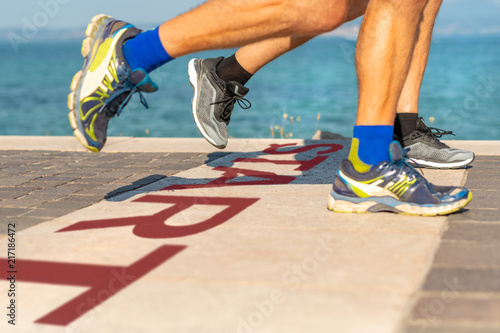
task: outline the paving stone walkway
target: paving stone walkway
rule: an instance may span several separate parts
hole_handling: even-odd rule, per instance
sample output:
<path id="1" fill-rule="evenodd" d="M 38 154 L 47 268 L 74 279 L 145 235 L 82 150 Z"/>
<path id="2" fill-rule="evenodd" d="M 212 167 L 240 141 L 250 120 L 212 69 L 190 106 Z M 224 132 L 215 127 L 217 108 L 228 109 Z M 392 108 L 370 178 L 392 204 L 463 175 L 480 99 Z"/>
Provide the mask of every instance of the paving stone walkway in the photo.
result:
<path id="1" fill-rule="evenodd" d="M 334 214 L 326 210 L 326 195 L 331 183 L 332 171 L 347 154 L 349 140 L 335 142 L 303 141 L 233 140 L 233 151 L 213 151 L 203 140 L 164 139 L 144 140 L 111 138 L 110 144 L 116 151 L 96 154 L 74 149 L 74 138 L 41 138 L 33 140 L 35 148 L 29 149 L 30 141 L 23 137 L 18 149 L 0 150 L 0 249 L 7 249 L 7 226 L 15 222 L 20 256 L 25 268 L 19 269 L 19 327 L 5 326 L 6 320 L 0 322 L 0 332 L 120 332 L 273 333 L 277 332 L 402 333 L 500 333 L 500 254 L 500 143 L 488 142 L 469 170 L 425 170 L 425 176 L 434 183 L 459 185 L 465 183 L 474 192 L 474 199 L 464 212 L 446 217 L 429 218 L 400 216 L 392 214 Z M 0 304 L 2 308 L 9 286 L 5 281 L 0 284 Z M 19 142 L 19 138 L 0 138 L 5 148 Z M 95 297 L 92 305 L 84 298 L 93 293 Z M 123 291 L 113 291 L 117 278 Z M 84 311 L 67 311 L 85 304 Z M 475 143 L 458 143 L 470 149 Z"/>
<path id="2" fill-rule="evenodd" d="M 6 226 L 10 223 L 17 223 L 19 231 L 45 221 L 51 220 L 95 203 L 145 186 L 184 170 L 196 167 L 229 154 L 225 152 L 207 153 L 103 153 L 47 151 L 39 150 L 30 151 L 22 150 L 0 151 L 0 235 L 8 233 Z"/>
<path id="3" fill-rule="evenodd" d="M 463 213 L 451 215 L 448 219 L 449 225 L 442 237 L 442 241 L 407 325 L 405 332 L 412 333 L 500 333 L 500 167 L 500 156 L 478 156 L 469 170 L 466 186 L 473 191 L 474 199 Z"/>

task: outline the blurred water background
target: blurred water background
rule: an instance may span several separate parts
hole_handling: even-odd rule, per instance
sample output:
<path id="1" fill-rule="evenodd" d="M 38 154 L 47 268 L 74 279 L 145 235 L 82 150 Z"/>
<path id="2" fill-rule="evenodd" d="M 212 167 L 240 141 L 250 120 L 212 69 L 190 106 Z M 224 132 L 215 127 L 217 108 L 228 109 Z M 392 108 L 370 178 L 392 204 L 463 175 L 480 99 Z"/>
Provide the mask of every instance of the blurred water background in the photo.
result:
<path id="1" fill-rule="evenodd" d="M 230 136 L 237 138 L 267 138 L 285 136 L 297 138 L 311 138 L 317 129 L 335 132 L 349 137 L 352 133 L 357 105 L 357 80 L 354 63 L 355 41 L 334 37 L 320 37 L 271 63 L 254 76 L 248 84 L 250 92 L 247 96 L 253 107 L 247 111 L 236 107 L 230 126 Z M 500 140 L 500 37 L 435 37 L 433 43 L 420 98 L 420 112 L 430 126 L 454 131 L 456 135 L 447 138 L 469 140 Z M 49 135 L 54 136 L 73 135 L 67 116 L 67 96 L 73 74 L 81 68 L 83 61 L 80 54 L 80 40 L 73 39 L 55 42 L 29 42 L 16 52 L 9 42 L 0 42 L 0 135 Z M 205 52 L 178 59 L 152 73 L 153 78 L 160 86 L 160 91 L 146 96 L 150 107 L 147 111 L 135 98 L 120 117 L 111 120 L 108 135 L 115 136 L 154 137 L 200 137 L 192 119 L 190 105 L 192 91 L 187 78 L 187 63 L 193 57 L 230 56 L 235 50 Z"/>

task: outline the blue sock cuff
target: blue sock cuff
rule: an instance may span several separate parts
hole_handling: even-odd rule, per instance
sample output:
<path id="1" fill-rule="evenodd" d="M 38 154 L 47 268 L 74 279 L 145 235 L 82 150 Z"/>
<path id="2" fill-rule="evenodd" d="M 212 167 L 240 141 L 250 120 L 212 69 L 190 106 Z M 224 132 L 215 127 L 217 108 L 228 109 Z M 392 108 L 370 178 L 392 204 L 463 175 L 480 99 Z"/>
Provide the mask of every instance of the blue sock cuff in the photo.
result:
<path id="1" fill-rule="evenodd" d="M 379 125 L 375 126 L 355 126 L 354 129 L 353 137 L 359 140 L 358 156 L 360 160 L 369 165 L 376 165 L 383 161 L 389 160 L 389 148 L 390 144 L 393 140 L 393 136 L 394 126 Z"/>
<path id="2" fill-rule="evenodd" d="M 167 53 L 162 44 L 159 35 L 159 26 L 153 30 L 146 31 L 141 33 L 134 38 L 126 42 L 123 46 L 123 53 L 125 58 L 133 70 L 140 68 L 144 69 L 148 73 L 168 62 L 174 59 Z"/>

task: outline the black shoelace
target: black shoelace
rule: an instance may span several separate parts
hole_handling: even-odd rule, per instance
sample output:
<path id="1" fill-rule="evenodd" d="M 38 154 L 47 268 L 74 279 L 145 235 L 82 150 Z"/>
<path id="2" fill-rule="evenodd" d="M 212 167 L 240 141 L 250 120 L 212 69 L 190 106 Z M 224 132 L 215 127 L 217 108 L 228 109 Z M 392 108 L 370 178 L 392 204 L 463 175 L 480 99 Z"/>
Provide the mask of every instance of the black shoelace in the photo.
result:
<path id="1" fill-rule="evenodd" d="M 119 116 L 132 97 L 134 93 L 139 93 L 141 105 L 142 103 L 147 110 L 149 108 L 148 104 L 144 96 L 137 86 L 132 83 L 130 77 L 130 72 L 121 65 L 117 70 L 117 75 L 119 80 L 120 80 L 113 93 L 105 102 L 99 111 L 101 113 L 104 109 L 108 117 L 111 118 L 115 116 Z"/>
<path id="2" fill-rule="evenodd" d="M 232 106 L 237 102 L 239 106 L 243 109 L 250 109 L 252 105 L 250 101 L 244 98 L 239 96 L 234 95 L 232 96 L 228 96 L 225 98 L 221 100 L 215 102 L 210 105 L 213 105 L 220 104 L 224 103 L 223 108 L 222 119 L 226 120 L 230 119 L 233 110 Z"/>
<path id="3" fill-rule="evenodd" d="M 406 156 L 410 148 L 405 148 L 402 152 L 402 159 L 395 161 L 392 163 L 387 163 L 383 166 L 390 168 L 390 171 L 394 171 L 398 170 L 396 175 L 399 176 L 403 173 L 407 175 L 412 179 L 417 178 L 425 173 L 424 172 L 418 162 L 413 159 Z M 416 165 L 420 171 L 420 175 L 418 172 L 410 163 L 410 162 Z"/>
<path id="4" fill-rule="evenodd" d="M 431 127 L 427 127 L 427 128 L 431 134 L 437 138 L 441 138 L 444 135 L 456 135 L 451 131 L 447 131 L 440 129 Z"/>
<path id="5" fill-rule="evenodd" d="M 444 135 L 456 135 L 451 131 L 447 131 L 440 129 L 432 127 L 428 127 L 426 126 L 424 130 L 418 130 L 412 133 L 411 136 L 411 140 L 414 140 L 422 136 L 429 138 L 431 142 L 435 142 Z"/>

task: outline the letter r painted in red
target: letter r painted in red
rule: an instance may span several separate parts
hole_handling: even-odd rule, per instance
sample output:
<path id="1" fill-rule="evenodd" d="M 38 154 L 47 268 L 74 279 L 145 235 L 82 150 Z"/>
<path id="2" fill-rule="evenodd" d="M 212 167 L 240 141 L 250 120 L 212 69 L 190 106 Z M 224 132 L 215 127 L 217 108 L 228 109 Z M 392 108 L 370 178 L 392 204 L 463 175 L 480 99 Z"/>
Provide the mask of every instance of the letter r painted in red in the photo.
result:
<path id="1" fill-rule="evenodd" d="M 209 197 L 174 196 L 148 195 L 132 201 L 133 202 L 174 204 L 172 206 L 152 215 L 85 221 L 79 222 L 58 231 L 61 232 L 129 226 L 134 226 L 133 233 L 139 237 L 156 239 L 161 238 L 170 238 L 183 237 L 203 232 L 213 228 L 227 221 L 241 212 L 259 200 L 255 198 L 231 198 Z M 195 205 L 209 205 L 228 206 L 224 210 L 218 213 L 206 220 L 198 223 L 185 226 L 172 226 L 165 223 L 169 218 Z"/>

